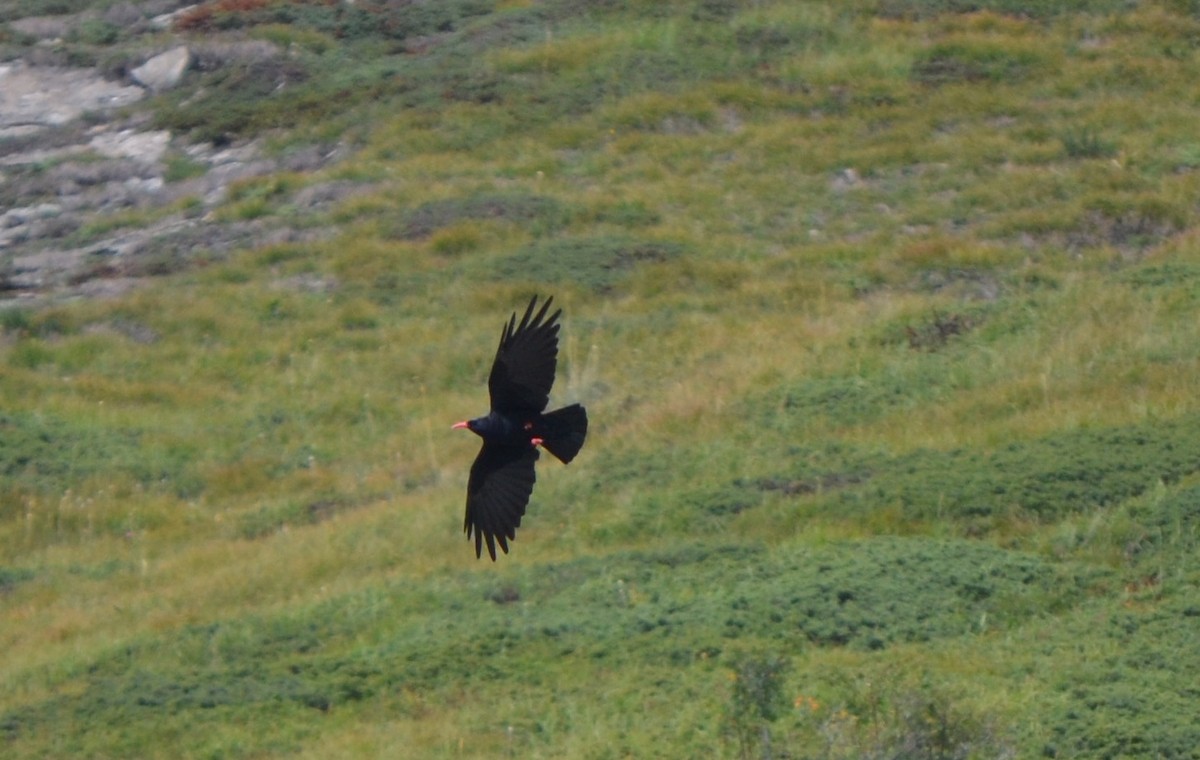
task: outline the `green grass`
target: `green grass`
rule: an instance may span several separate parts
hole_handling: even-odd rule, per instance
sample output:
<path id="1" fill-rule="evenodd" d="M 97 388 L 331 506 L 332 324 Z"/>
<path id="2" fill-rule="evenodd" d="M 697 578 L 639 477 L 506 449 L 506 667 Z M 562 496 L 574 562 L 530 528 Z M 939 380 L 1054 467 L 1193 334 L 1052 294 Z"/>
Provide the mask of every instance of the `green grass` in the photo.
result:
<path id="1" fill-rule="evenodd" d="M 286 173 L 236 184 L 214 218 L 329 233 L 184 263 L 164 252 L 144 286 L 116 298 L 9 308 L 0 320 L 0 736 L 5 756 L 152 757 L 1191 757 L 1196 653 L 1200 361 L 1197 144 L 1194 130 L 1195 7 L 1183 2 L 604 2 L 555 1 L 424 4 L 230 4 L 196 32 L 246 34 L 287 47 L 286 57 L 204 71 L 153 103 L 156 124 L 220 143 L 259 134 L 270 151 L 342 143 L 347 157 L 313 175 Z M 592 419 L 590 442 L 569 468 L 547 460 L 512 555 L 478 563 L 461 533 L 464 480 L 478 442 L 448 426 L 485 410 L 487 366 L 503 321 L 538 291 L 565 307 L 556 403 L 584 402 Z M 130 39 L 94 24 L 62 44 L 77 55 L 120 57 Z M 333 203 L 307 209 L 298 195 L 326 180 L 365 186 Z M 92 223 L 83 237 L 152 220 L 136 210 Z M 175 158 L 169 176 L 184 180 L 197 169 Z M 28 1 L 24 12 L 57 13 L 55 3 Z"/>

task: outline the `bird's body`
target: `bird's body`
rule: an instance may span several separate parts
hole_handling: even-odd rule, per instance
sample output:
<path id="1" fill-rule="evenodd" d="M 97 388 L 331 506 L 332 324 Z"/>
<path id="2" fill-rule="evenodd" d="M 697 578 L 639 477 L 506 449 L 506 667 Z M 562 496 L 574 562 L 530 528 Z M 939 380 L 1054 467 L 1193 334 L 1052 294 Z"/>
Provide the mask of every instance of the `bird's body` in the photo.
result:
<path id="1" fill-rule="evenodd" d="M 505 325 L 488 380 L 492 408 L 486 416 L 455 424 L 455 428 L 467 428 L 481 437 L 484 443 L 470 471 L 464 529 L 469 538 L 474 535 L 477 557 L 481 556 L 485 540 L 491 559 L 496 560 L 495 543 L 507 554 L 507 541 L 514 539 L 536 479 L 534 467 L 540 445 L 565 464 L 575 457 L 587 436 L 587 411 L 577 403 L 545 414 L 556 369 L 559 310 L 546 317 L 552 298 L 548 298 L 536 314 L 537 296 L 533 297 L 518 325 L 515 313 Z"/>
<path id="2" fill-rule="evenodd" d="M 504 415 L 491 410 L 487 415 L 467 422 L 466 427 L 487 441 L 502 446 L 515 446 L 528 443 L 530 439 L 529 430 L 535 415 L 531 414 L 517 417 Z"/>

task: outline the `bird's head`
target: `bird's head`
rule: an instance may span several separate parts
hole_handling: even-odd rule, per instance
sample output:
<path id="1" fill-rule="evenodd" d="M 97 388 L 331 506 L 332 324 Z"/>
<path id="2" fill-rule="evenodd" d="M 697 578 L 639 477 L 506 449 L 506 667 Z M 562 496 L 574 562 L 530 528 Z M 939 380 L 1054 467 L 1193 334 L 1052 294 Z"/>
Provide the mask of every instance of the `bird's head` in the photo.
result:
<path id="1" fill-rule="evenodd" d="M 466 429 L 476 433 L 477 434 L 481 434 L 480 425 L 481 420 L 477 419 L 470 420 L 467 420 L 455 423 L 452 427 L 452 429 Z"/>

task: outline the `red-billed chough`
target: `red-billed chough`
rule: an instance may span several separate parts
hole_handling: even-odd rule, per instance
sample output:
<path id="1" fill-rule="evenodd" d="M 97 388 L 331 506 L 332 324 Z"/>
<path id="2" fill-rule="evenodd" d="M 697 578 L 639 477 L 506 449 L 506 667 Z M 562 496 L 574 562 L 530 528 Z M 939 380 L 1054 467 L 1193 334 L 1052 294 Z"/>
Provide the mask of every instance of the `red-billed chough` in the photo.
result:
<path id="1" fill-rule="evenodd" d="M 536 314 L 537 298 L 535 294 L 518 324 L 515 312 L 504 327 L 488 381 L 492 409 L 488 415 L 455 424 L 453 428 L 466 428 L 483 438 L 483 445 L 470 471 L 464 529 L 470 539 L 473 531 L 477 557 L 481 556 L 484 540 L 493 562 L 496 558 L 495 543 L 506 553 L 523 516 L 536 479 L 535 466 L 540 445 L 565 464 L 574 458 L 585 441 L 588 422 L 585 408 L 578 403 L 544 414 L 556 369 L 560 309 L 546 317 L 553 299 L 548 297 Z"/>

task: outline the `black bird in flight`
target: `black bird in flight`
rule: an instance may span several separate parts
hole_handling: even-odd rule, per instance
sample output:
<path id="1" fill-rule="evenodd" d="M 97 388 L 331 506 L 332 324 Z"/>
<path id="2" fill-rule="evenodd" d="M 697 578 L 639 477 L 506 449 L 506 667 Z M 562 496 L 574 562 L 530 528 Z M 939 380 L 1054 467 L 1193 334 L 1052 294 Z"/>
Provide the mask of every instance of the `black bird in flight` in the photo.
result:
<path id="1" fill-rule="evenodd" d="M 464 531 L 469 539 L 474 532 L 476 556 L 480 558 L 484 539 L 493 562 L 496 558 L 495 542 L 506 553 L 523 516 L 536 479 L 535 468 L 540 445 L 566 465 L 577 455 L 585 440 L 588 422 L 585 408 L 578 403 L 544 414 L 556 370 L 560 309 L 546 317 L 553 299 L 549 297 L 535 314 L 538 299 L 535 294 L 518 324 L 515 312 L 504 327 L 488 381 L 492 409 L 488 415 L 455 424 L 453 428 L 466 428 L 483 438 L 483 445 L 471 468 L 468 484 Z"/>

